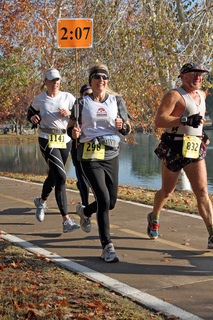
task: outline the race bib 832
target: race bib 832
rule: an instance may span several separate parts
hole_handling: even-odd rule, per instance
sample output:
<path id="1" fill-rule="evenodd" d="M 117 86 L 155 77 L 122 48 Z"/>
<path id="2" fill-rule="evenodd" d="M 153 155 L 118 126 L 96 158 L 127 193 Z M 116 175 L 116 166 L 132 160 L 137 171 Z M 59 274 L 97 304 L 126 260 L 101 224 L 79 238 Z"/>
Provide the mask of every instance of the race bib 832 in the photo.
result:
<path id="1" fill-rule="evenodd" d="M 201 141 L 201 139 L 195 136 L 184 136 L 183 138 L 183 142 L 182 155 L 186 158 L 190 158 L 197 159 L 199 156 Z"/>

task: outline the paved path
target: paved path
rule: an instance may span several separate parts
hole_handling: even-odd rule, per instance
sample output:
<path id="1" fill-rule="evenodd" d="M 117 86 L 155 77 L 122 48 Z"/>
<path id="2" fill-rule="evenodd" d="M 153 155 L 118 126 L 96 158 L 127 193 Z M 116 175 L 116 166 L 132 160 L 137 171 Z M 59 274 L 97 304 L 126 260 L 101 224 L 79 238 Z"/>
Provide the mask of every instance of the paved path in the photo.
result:
<path id="1" fill-rule="evenodd" d="M 208 235 L 203 222 L 198 216 L 178 213 L 173 211 L 165 210 L 161 216 L 160 236 L 158 240 L 151 240 L 146 236 L 147 220 L 147 215 L 150 211 L 150 207 L 129 202 L 118 201 L 115 208 L 110 214 L 111 232 L 116 251 L 120 258 L 120 263 L 107 264 L 100 258 L 101 250 L 95 215 L 92 221 L 92 233 L 86 234 L 80 229 L 68 234 L 62 234 L 62 219 L 58 211 L 53 192 L 48 199 L 48 209 L 44 222 L 40 223 L 35 219 L 35 209 L 33 201 L 35 197 L 40 195 L 42 185 L 0 177 L 0 194 L 1 212 L 0 227 L 2 231 L 2 236 L 35 251 L 39 250 L 71 269 L 87 275 L 91 279 L 102 282 L 109 288 L 133 298 L 147 307 L 162 311 L 166 314 L 175 315 L 181 319 L 190 320 L 206 319 L 213 320 L 213 251 L 207 250 L 207 239 Z M 75 213 L 75 208 L 81 199 L 78 192 L 67 190 L 69 212 L 77 223 L 80 219 Z"/>

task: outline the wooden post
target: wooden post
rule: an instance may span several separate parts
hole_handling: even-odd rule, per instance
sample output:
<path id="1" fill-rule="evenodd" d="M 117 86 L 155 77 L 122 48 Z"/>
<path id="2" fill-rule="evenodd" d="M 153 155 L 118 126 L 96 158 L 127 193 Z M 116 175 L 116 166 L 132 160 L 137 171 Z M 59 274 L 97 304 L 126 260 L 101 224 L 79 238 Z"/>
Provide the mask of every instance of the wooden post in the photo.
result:
<path id="1" fill-rule="evenodd" d="M 75 60 L 76 64 L 75 62 L 76 74 L 76 127 L 78 128 L 79 125 L 78 120 L 79 114 L 78 99 L 78 56 L 77 47 L 76 49 L 76 56 L 75 54 L 76 62 Z M 77 138 L 76 140 L 76 149 L 77 147 Z"/>

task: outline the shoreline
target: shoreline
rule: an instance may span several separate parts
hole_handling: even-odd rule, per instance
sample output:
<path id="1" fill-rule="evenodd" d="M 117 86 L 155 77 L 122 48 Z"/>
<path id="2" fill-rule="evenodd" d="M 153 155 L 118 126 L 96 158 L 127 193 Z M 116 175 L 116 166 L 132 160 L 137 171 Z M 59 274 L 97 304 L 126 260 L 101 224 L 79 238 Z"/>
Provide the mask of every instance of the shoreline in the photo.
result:
<path id="1" fill-rule="evenodd" d="M 198 211 L 196 199 L 194 193 L 191 191 L 182 191 L 184 192 L 175 191 L 168 201 L 164 207 L 166 209 L 173 210 L 186 213 L 198 215 Z M 126 185 L 118 185 L 118 199 L 139 203 L 151 206 L 153 206 L 154 196 L 157 190 L 139 187 L 134 187 Z M 30 182 L 41 183 L 42 185 L 47 175 L 39 175 L 18 173 L 8 172 L 0 172 L 0 176 L 2 176 L 13 179 L 22 180 Z M 66 188 L 73 190 L 78 190 L 76 185 L 77 179 L 67 178 Z M 212 202 L 213 200 L 213 195 L 209 195 Z"/>
<path id="2" fill-rule="evenodd" d="M 9 133 L 5 134 L 0 134 L 0 144 L 9 143 L 28 143 L 37 142 L 38 140 L 38 135 L 36 134 L 25 134 L 25 133 L 20 135 L 16 135 L 16 133 Z"/>

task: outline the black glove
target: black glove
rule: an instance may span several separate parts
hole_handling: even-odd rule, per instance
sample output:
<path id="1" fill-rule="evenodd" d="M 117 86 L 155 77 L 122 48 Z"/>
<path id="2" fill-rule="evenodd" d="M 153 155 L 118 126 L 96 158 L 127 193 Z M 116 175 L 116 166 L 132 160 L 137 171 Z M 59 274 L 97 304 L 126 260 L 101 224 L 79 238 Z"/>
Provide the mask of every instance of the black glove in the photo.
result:
<path id="1" fill-rule="evenodd" d="M 130 131 L 130 125 L 126 123 L 123 123 L 122 127 L 123 128 L 118 131 L 123 135 L 128 135 Z"/>
<path id="2" fill-rule="evenodd" d="M 208 139 L 209 141 L 209 138 L 207 134 L 205 134 L 207 133 L 203 131 L 202 136 L 203 134 L 202 139 L 202 140 L 205 145 Z"/>
<path id="3" fill-rule="evenodd" d="M 202 118 L 203 117 L 198 114 L 194 114 L 192 115 L 187 117 L 187 124 L 188 126 L 192 126 L 194 128 L 198 128 L 201 123 Z"/>

